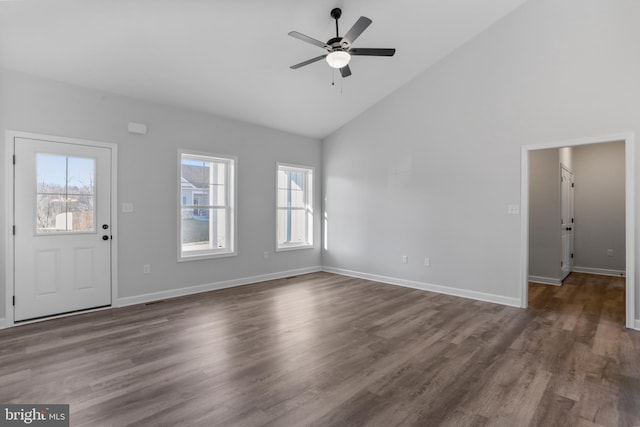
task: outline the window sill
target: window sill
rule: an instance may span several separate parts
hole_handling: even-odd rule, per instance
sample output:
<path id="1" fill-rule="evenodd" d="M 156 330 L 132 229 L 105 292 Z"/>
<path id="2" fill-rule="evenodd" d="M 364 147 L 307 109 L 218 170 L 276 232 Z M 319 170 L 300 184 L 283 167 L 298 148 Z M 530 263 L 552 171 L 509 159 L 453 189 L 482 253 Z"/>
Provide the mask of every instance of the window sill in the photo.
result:
<path id="1" fill-rule="evenodd" d="M 211 259 L 224 258 L 237 256 L 237 252 L 232 252 L 219 253 L 209 254 L 203 254 L 188 256 L 178 256 L 177 262 L 184 262 L 200 260 Z"/>
<path id="2" fill-rule="evenodd" d="M 291 244 L 293 245 L 281 246 L 280 246 L 276 248 L 276 252 L 283 252 L 295 250 L 312 249 L 314 248 L 313 244 Z"/>

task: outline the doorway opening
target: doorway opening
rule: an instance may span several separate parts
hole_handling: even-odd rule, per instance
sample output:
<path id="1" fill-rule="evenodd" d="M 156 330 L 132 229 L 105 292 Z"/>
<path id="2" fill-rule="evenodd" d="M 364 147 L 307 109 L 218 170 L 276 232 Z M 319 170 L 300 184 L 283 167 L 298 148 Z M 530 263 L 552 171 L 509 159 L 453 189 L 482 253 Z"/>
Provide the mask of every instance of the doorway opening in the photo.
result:
<path id="1" fill-rule="evenodd" d="M 521 189 L 522 199 L 521 236 L 522 248 L 521 307 L 526 308 L 529 304 L 529 281 L 559 286 L 566 278 L 567 282 L 593 283 L 588 278 L 589 273 L 609 275 L 619 286 L 624 286 L 625 311 L 624 322 L 627 328 L 635 328 L 635 271 L 634 260 L 635 248 L 634 139 L 634 134 L 624 134 L 532 145 L 522 147 L 522 172 Z M 621 234 L 617 240 L 622 246 L 609 247 L 613 243 L 599 242 L 606 247 L 602 251 L 609 262 L 613 261 L 616 253 L 620 262 L 605 268 L 589 259 L 587 239 L 597 239 L 598 232 L 613 233 L 609 230 L 601 230 L 594 219 L 589 226 L 585 216 L 581 224 L 579 211 L 574 212 L 574 185 L 580 187 L 580 175 L 574 173 L 579 163 L 571 165 L 571 151 L 585 153 L 597 147 L 613 148 L 615 143 L 624 154 L 623 169 L 619 168 L 619 180 L 624 182 L 624 190 L 617 188 L 620 200 L 617 201 L 619 216 L 613 225 Z M 582 206 L 597 203 L 583 186 L 582 191 Z M 598 183 L 596 170 L 588 186 L 594 193 Z M 544 178 L 548 181 L 549 191 L 544 191 Z M 550 207 L 545 210 L 543 201 L 545 197 Z M 574 251 L 574 241 L 583 250 Z M 544 164 L 549 171 L 556 171 L 545 175 Z"/>

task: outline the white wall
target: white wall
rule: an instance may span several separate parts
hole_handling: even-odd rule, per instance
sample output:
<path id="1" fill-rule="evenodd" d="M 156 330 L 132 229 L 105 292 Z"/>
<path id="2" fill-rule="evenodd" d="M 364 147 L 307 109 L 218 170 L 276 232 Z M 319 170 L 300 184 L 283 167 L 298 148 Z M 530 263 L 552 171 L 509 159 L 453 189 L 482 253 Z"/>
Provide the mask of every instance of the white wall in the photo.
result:
<path id="1" fill-rule="evenodd" d="M 562 243 L 560 230 L 561 204 L 560 163 L 560 149 L 545 149 L 531 152 L 529 158 L 529 265 L 529 276 L 531 280 L 559 284 L 562 279 L 562 274 L 560 262 L 562 258 Z"/>
<path id="2" fill-rule="evenodd" d="M 576 184 L 574 192 L 575 233 L 574 242 L 574 267 L 579 269 L 625 271 L 625 149 L 623 141 L 603 144 L 597 144 L 575 147 L 574 152 L 574 177 Z M 608 256 L 607 249 L 613 249 L 613 256 Z"/>
<path id="3" fill-rule="evenodd" d="M 119 249 L 119 297 L 128 297 L 192 286 L 268 274 L 320 265 L 320 217 L 316 216 L 314 225 L 316 249 L 275 253 L 275 189 L 277 161 L 313 166 L 321 172 L 321 142 L 315 140 L 223 118 L 168 107 L 38 78 L 19 73 L 0 70 L 0 130 L 3 140 L 7 129 L 118 143 L 119 164 L 118 207 L 124 202 L 133 202 L 136 210 L 131 214 L 119 214 L 119 229 L 114 241 Z M 236 155 L 238 159 L 238 257 L 177 263 L 177 153 L 178 147 L 220 154 Z M 0 248 L 0 318 L 4 317 L 6 253 L 4 243 Z M 0 241 L 5 242 L 5 184 L 0 187 L 0 225 Z M 145 123 L 150 130 L 146 136 L 127 134 L 127 123 L 131 121 Z M 4 177 L 7 161 L 4 148 L 0 153 L 0 176 Z M 320 206 L 320 180 L 316 180 L 316 206 Z M 151 275 L 143 275 L 142 265 L 151 264 Z M 269 259 L 263 259 L 263 251 L 270 251 Z"/>
<path id="4" fill-rule="evenodd" d="M 520 146 L 640 130 L 640 115 L 638 111 L 640 64 L 637 45 L 640 38 L 640 2 L 632 0 L 531 0 L 462 48 L 327 138 L 324 143 L 324 195 L 326 203 L 328 250 L 323 251 L 323 264 L 331 267 L 444 286 L 465 291 L 476 291 L 519 300 L 521 291 L 520 274 L 520 216 L 507 214 L 507 205 L 520 201 Z M 425 268 L 422 258 L 429 256 L 433 266 Z M 400 255 L 409 255 L 409 264 L 400 264 Z M 640 150 L 636 149 L 635 167 L 639 164 Z"/>

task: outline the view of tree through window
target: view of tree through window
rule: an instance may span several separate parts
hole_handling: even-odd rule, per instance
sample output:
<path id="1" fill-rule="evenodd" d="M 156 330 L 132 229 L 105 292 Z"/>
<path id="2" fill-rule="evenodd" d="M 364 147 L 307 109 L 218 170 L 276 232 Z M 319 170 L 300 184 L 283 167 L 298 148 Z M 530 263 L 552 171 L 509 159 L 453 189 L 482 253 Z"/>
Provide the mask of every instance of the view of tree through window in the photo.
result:
<path id="1" fill-rule="evenodd" d="M 70 157 L 39 152 L 36 156 L 36 173 L 37 179 L 36 200 L 37 212 L 36 225 L 38 234 L 57 232 L 90 232 L 95 231 L 95 218 L 94 214 L 95 202 L 95 159 L 89 158 Z"/>

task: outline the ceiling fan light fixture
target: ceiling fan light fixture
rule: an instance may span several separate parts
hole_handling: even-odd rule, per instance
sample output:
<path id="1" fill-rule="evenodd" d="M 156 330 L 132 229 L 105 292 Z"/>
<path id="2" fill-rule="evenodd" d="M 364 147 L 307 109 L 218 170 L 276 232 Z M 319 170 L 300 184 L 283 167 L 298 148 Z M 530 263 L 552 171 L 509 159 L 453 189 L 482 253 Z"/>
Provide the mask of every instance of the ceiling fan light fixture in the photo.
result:
<path id="1" fill-rule="evenodd" d="M 340 50 L 336 51 L 333 51 L 326 56 L 326 60 L 330 67 L 338 69 L 345 67 L 349 62 L 352 56 L 348 52 Z"/>

